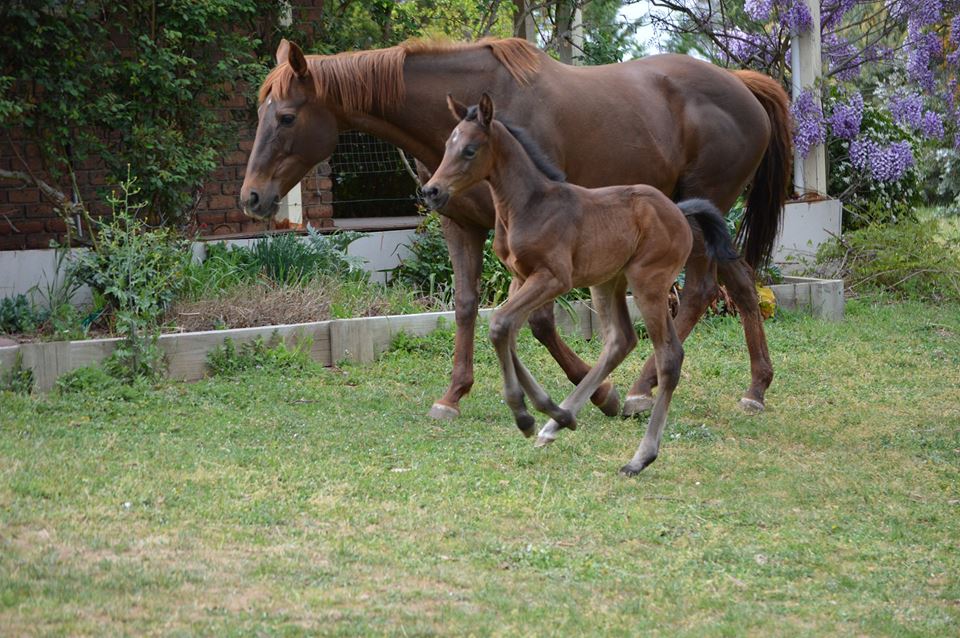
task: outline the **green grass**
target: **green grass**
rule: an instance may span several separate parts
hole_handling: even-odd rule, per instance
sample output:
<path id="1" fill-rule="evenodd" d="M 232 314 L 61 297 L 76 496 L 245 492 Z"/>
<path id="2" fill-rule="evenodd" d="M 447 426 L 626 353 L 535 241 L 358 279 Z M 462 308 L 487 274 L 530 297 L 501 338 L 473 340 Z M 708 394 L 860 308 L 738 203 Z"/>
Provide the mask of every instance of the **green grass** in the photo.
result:
<path id="1" fill-rule="evenodd" d="M 728 318 L 709 319 L 692 335 L 660 458 L 635 480 L 616 475 L 639 441 L 644 423 L 604 418 L 592 407 L 581 414 L 581 430 L 566 433 L 547 450 L 537 450 L 517 433 L 499 396 L 499 380 L 490 346 L 478 340 L 477 384 L 456 423 L 438 423 L 423 416 L 445 385 L 450 344 L 444 336 L 412 341 L 371 367 L 255 373 L 143 391 L 109 386 L 98 393 L 0 398 L 0 634 L 398 635 L 945 636 L 960 633 L 960 306 L 875 305 L 863 299 L 849 304 L 846 322 L 833 324 L 788 314 L 766 324 L 777 373 L 766 414 L 749 418 L 735 406 L 749 376 L 738 323 Z M 525 335 L 522 355 L 557 397 L 568 388 L 544 353 Z M 621 389 L 637 374 L 649 344 L 644 342 L 614 377 Z M 595 357 L 598 344 L 574 342 L 575 349 Z"/>

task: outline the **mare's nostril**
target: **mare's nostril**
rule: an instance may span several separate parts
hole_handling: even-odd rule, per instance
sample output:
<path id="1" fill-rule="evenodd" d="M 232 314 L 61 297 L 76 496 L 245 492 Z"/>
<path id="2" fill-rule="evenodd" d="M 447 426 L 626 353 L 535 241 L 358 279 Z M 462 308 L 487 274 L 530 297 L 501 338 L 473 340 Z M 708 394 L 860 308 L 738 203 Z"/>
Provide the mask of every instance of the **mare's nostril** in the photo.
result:
<path id="1" fill-rule="evenodd" d="M 435 187 L 428 187 L 423 189 L 423 195 L 428 198 L 434 198 L 438 193 L 438 188 L 434 186 Z"/>
<path id="2" fill-rule="evenodd" d="M 256 207 L 259 201 L 259 195 L 257 191 L 251 189 L 248 200 L 249 207 Z"/>

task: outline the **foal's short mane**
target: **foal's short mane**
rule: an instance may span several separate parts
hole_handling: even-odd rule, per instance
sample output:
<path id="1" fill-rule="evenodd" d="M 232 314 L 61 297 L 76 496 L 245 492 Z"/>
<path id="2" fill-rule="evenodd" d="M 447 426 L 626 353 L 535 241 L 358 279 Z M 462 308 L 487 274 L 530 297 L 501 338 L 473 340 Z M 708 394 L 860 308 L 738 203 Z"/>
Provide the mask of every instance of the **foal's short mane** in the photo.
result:
<path id="1" fill-rule="evenodd" d="M 519 143 L 536 167 L 549 179 L 556 182 L 566 182 L 565 173 L 558 168 L 525 128 L 513 124 L 500 118 L 495 117 Z M 469 121 L 476 120 L 478 111 L 478 105 L 468 107 L 465 119 Z"/>
<path id="2" fill-rule="evenodd" d="M 342 53 L 330 56 L 307 55 L 308 68 L 318 99 L 331 101 L 348 111 L 370 112 L 373 108 L 385 109 L 403 102 L 405 91 L 402 67 L 407 56 L 451 51 L 488 49 L 519 85 L 527 85 L 540 69 L 540 51 L 525 40 L 511 38 L 507 39 L 486 39 L 473 43 L 458 43 L 434 40 L 410 40 L 393 47 L 376 50 Z M 270 72 L 258 91 L 261 104 L 271 93 L 279 99 L 285 98 L 295 77 L 290 65 L 283 62 Z"/>

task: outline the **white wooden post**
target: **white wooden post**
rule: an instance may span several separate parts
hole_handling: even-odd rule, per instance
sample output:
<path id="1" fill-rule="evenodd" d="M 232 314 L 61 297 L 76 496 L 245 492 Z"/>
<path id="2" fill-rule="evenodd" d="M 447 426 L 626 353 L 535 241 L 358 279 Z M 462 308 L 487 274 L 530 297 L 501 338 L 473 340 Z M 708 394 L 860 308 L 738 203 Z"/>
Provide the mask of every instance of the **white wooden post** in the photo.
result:
<path id="1" fill-rule="evenodd" d="M 279 208 L 275 218 L 276 222 L 288 221 L 290 226 L 296 228 L 301 227 L 303 223 L 302 208 L 302 192 L 301 183 L 298 182 L 279 202 Z M 292 4 L 286 4 L 279 18 L 279 24 L 282 26 L 290 26 L 292 23 Z"/>
<path id="2" fill-rule="evenodd" d="M 805 89 L 811 92 L 816 103 L 820 104 L 820 96 L 818 82 L 822 74 L 822 66 L 820 28 L 820 0 L 803 0 L 808 8 L 812 18 L 812 28 L 804 34 L 794 33 L 792 43 L 792 98 L 796 100 Z M 805 159 L 795 154 L 794 171 L 794 184 L 796 192 L 801 195 L 813 192 L 826 195 L 827 185 L 825 148 L 823 143 L 811 148 Z"/>

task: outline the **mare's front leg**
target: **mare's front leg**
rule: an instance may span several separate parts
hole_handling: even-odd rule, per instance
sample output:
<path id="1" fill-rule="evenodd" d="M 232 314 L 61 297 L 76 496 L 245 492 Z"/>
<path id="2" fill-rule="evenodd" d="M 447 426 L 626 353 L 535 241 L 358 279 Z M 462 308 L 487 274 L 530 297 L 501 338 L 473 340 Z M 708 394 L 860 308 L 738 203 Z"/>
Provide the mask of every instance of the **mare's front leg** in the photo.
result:
<path id="1" fill-rule="evenodd" d="M 431 417 L 451 419 L 459 415 L 459 400 L 470 391 L 473 384 L 474 352 L 474 335 L 479 302 L 479 288 L 484 243 L 489 230 L 478 226 L 458 223 L 444 216 L 441 223 L 454 271 L 456 328 L 454 361 L 450 384 L 444 395 L 433 404 L 429 413 Z"/>
<path id="2" fill-rule="evenodd" d="M 523 385 L 535 390 L 532 398 L 543 407 L 548 407 L 541 395 L 545 394 L 522 364 L 518 367 L 515 352 L 516 337 L 520 327 L 534 309 L 553 300 L 568 289 L 563 283 L 547 271 L 539 271 L 534 273 L 514 289 L 515 283 L 507 301 L 490 318 L 489 335 L 494 347 L 500 364 L 504 387 L 503 393 L 505 401 L 512 412 L 517 426 L 525 436 L 530 437 L 535 433 L 535 420 L 525 408 Z"/>

